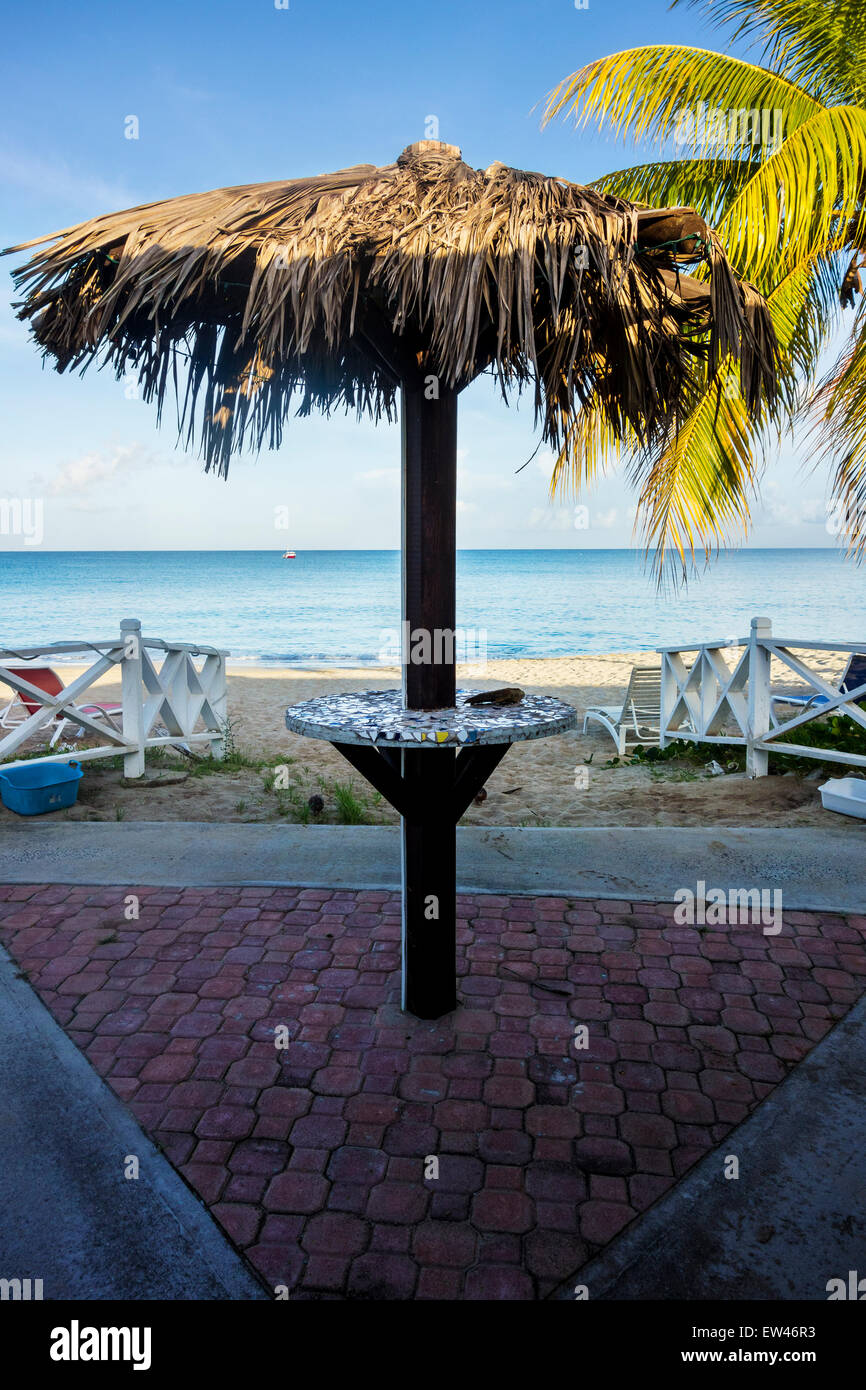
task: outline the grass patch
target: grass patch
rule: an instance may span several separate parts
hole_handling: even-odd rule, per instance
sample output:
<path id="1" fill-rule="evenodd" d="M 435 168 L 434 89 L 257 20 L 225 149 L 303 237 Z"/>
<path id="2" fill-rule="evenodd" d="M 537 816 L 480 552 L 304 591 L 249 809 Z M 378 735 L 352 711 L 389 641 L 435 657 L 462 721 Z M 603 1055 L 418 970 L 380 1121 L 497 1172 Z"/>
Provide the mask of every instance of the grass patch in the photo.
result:
<path id="1" fill-rule="evenodd" d="M 333 793 L 336 803 L 339 822 L 345 824 L 367 824 L 369 819 L 367 813 L 368 804 L 365 798 L 359 797 L 348 783 L 334 782 Z"/>

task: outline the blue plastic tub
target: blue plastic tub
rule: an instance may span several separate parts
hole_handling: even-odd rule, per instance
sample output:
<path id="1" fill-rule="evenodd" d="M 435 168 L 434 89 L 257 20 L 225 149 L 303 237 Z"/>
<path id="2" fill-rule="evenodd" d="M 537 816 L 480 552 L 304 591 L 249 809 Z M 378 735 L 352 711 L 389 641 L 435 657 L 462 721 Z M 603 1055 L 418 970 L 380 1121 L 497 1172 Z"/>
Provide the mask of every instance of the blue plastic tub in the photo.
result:
<path id="1" fill-rule="evenodd" d="M 24 765 L 7 769 L 0 768 L 0 798 L 6 808 L 20 815 L 37 815 L 69 807 L 76 802 L 82 773 L 79 762 L 71 761 L 67 764 L 55 763 Z"/>

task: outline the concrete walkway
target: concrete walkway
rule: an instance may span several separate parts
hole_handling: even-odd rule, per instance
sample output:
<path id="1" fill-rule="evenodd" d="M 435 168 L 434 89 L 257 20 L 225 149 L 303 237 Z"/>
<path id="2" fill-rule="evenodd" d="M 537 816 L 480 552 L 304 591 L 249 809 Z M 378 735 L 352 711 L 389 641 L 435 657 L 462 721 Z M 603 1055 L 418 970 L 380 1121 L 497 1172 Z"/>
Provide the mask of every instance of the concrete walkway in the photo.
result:
<path id="1" fill-rule="evenodd" d="M 866 997 L 859 1002 L 743 1123 L 638 1221 L 561 1287 L 554 1298 L 573 1301 L 577 1284 L 586 1286 L 590 1299 L 625 1300 L 826 1300 L 829 1279 L 848 1281 L 849 1270 L 866 1277 L 866 1040 Z M 723 1169 L 728 1154 L 739 1159 L 739 1179 L 725 1178 Z"/>
<path id="2" fill-rule="evenodd" d="M 782 889 L 785 909 L 862 913 L 866 907 L 866 858 L 863 853 L 866 828 L 847 824 L 843 827 L 794 829 L 728 828 L 459 828 L 458 833 L 458 884 L 463 891 L 671 902 L 677 889 L 704 880 L 708 887 Z M 249 885 L 389 889 L 400 887 L 400 839 L 397 827 L 290 826 L 275 824 L 21 822 L 0 830 L 0 882 L 181 886 Z"/>
<path id="3" fill-rule="evenodd" d="M 268 1297 L 197 1198 L 53 1019 L 5 952 L 0 949 L 0 1036 L 3 1040 L 3 1060 L 0 1069 L 0 1278 L 43 1280 L 43 1299 L 157 1299 L 161 1300 L 264 1299 Z M 124 1177 L 124 1160 L 129 1154 L 138 1157 L 141 1172 L 137 1180 Z"/>

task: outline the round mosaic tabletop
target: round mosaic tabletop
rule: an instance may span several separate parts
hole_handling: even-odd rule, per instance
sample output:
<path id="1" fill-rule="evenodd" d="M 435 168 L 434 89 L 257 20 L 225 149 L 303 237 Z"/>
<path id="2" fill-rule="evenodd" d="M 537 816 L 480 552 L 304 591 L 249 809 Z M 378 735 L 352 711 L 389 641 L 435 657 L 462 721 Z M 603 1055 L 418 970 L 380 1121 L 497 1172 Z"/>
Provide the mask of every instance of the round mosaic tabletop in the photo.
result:
<path id="1" fill-rule="evenodd" d="M 337 743 L 399 747 L 429 747 L 511 743 L 564 733 L 576 727 L 578 713 L 572 706 L 549 696 L 525 696 L 517 705 L 467 705 L 468 698 L 477 692 L 457 690 L 455 707 L 426 711 L 405 709 L 398 689 L 325 696 L 293 705 L 286 710 L 286 726 L 292 732 Z"/>

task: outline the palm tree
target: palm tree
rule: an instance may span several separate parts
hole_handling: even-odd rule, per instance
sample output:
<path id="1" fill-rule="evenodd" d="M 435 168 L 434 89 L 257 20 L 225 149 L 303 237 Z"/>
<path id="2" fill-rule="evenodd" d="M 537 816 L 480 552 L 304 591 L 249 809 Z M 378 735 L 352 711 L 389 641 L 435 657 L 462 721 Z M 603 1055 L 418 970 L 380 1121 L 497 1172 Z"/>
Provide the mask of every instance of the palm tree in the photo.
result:
<path id="1" fill-rule="evenodd" d="M 780 390 L 770 430 L 748 418 L 736 372 L 723 368 L 718 382 L 705 381 L 682 428 L 660 454 L 632 451 L 632 469 L 640 489 L 639 513 L 658 566 L 671 555 L 684 567 L 701 548 L 706 555 L 746 529 L 769 438 L 810 414 L 817 434 L 815 455 L 831 463 L 834 510 L 852 554 L 866 552 L 866 316 L 858 311 L 837 361 L 822 381 L 819 360 L 839 329 L 840 315 L 860 288 L 858 269 L 866 238 L 866 22 L 860 0 L 704 0 L 709 16 L 761 51 L 758 62 L 689 46 L 653 45 L 624 51 L 590 63 L 561 82 L 548 99 L 544 121 L 569 110 L 583 123 L 595 121 L 621 135 L 674 143 L 675 157 L 626 168 L 598 180 L 598 188 L 648 206 L 692 205 L 719 231 L 737 268 L 766 296 L 780 348 Z M 616 443 L 597 409 L 575 420 L 570 447 L 558 457 L 552 487 L 580 489 L 611 456 Z"/>

